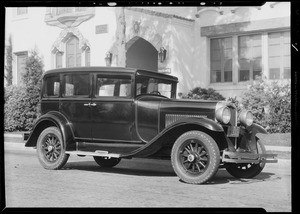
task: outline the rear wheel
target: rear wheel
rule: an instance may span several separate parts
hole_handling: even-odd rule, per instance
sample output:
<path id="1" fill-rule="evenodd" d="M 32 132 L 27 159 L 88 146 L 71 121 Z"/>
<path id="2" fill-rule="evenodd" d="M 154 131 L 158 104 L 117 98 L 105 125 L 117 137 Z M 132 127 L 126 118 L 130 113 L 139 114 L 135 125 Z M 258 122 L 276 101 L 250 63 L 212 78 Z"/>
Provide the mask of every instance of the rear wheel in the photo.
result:
<path id="1" fill-rule="evenodd" d="M 56 127 L 48 127 L 41 133 L 38 139 L 37 144 L 37 154 L 40 164 L 46 169 L 54 170 L 59 169 L 61 169 L 66 163 L 69 157 L 69 155 L 65 153 L 65 144 L 64 144 L 60 130 Z"/>
<path id="2" fill-rule="evenodd" d="M 187 183 L 195 184 L 199 184 L 203 183 L 207 181 L 214 176 L 218 169 L 220 161 L 220 152 L 218 146 L 211 136 L 205 133 L 200 131 L 190 131 L 181 135 L 176 141 L 173 146 L 171 154 L 171 160 L 173 168 L 178 177 L 183 181 Z"/>
<path id="3" fill-rule="evenodd" d="M 233 164 L 228 164 L 226 167 L 227 172 L 236 178 L 252 178 L 258 175 L 263 169 L 265 165 L 265 163 L 254 164 L 254 163 L 237 164 L 231 163 Z M 260 141 L 259 139 L 257 140 L 258 152 L 260 154 L 265 154 L 266 152 L 266 150 L 264 146 Z"/>
<path id="4" fill-rule="evenodd" d="M 105 157 L 93 156 L 94 159 L 97 164 L 103 168 L 111 168 L 117 165 L 121 160 L 120 158 L 109 158 Z"/>

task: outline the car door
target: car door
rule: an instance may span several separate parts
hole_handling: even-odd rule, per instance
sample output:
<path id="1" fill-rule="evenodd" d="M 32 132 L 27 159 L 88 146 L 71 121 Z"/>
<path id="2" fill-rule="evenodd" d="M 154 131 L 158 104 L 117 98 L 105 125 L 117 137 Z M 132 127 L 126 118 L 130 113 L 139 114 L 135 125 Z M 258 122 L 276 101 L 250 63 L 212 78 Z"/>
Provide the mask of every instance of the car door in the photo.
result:
<path id="1" fill-rule="evenodd" d="M 95 73 L 94 76 L 94 92 L 92 100 L 91 114 L 92 122 L 92 134 L 93 140 L 97 141 L 98 140 L 108 142 L 121 142 L 119 141 L 127 142 L 131 141 L 132 137 L 133 119 L 134 109 L 132 95 L 132 78 L 130 74 L 119 75 L 109 74 L 103 74 Z"/>
<path id="2" fill-rule="evenodd" d="M 91 114 L 90 110 L 91 96 L 91 74 L 86 72 L 77 72 L 75 73 L 70 73 L 62 74 L 62 82 L 63 86 L 62 91 L 62 97 L 60 100 L 60 111 L 63 115 L 67 117 L 68 120 L 71 124 L 76 140 L 87 140 L 91 139 Z"/>

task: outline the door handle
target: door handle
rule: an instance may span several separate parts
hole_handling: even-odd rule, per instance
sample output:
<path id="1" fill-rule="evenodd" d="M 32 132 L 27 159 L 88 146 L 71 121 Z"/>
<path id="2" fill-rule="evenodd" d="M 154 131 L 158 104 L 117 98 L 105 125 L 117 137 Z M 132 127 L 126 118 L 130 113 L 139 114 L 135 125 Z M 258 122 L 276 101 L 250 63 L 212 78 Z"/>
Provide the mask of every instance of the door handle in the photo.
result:
<path id="1" fill-rule="evenodd" d="M 86 103 L 86 104 L 83 105 L 85 106 L 90 106 L 91 104 L 90 103 Z"/>
<path id="2" fill-rule="evenodd" d="M 94 106 L 93 107 L 97 105 L 96 103 L 91 103 L 90 106 Z"/>

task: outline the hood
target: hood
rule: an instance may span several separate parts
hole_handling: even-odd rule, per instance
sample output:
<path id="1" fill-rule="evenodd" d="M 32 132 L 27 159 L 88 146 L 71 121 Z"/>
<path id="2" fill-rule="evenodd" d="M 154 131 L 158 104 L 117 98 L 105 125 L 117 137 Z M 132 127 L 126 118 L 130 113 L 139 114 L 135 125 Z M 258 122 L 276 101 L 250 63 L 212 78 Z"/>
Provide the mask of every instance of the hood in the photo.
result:
<path id="1" fill-rule="evenodd" d="M 162 100 L 161 103 L 160 109 L 162 114 L 175 114 L 192 115 L 202 117 L 206 117 L 212 119 L 216 118 L 215 117 L 215 110 L 219 102 L 219 101 L 198 100 L 182 99 L 181 100 L 177 99 L 172 99 L 168 100 Z"/>

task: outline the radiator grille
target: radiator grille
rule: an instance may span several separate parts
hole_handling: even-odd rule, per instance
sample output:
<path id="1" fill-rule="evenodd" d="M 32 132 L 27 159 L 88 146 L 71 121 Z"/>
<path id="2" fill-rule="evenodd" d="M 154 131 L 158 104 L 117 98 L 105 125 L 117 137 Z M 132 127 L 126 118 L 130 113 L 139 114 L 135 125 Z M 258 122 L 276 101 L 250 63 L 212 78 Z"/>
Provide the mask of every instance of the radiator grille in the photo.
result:
<path id="1" fill-rule="evenodd" d="M 229 108 L 231 112 L 231 119 L 229 123 L 229 124 L 233 126 L 237 126 L 237 112 L 235 108 L 231 107 L 229 107 Z"/>
<path id="2" fill-rule="evenodd" d="M 204 115 L 191 115 L 175 114 L 166 114 L 165 119 L 165 127 L 166 127 L 179 120 L 184 118 L 191 117 L 201 118 L 205 118 L 208 116 Z"/>

